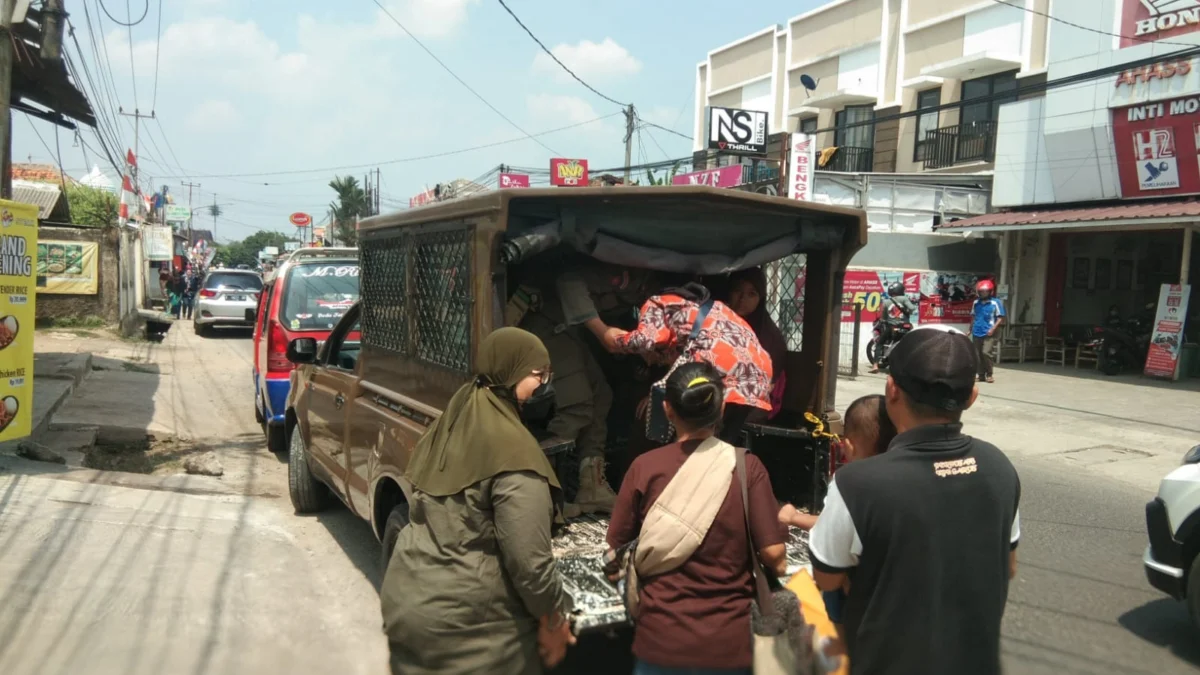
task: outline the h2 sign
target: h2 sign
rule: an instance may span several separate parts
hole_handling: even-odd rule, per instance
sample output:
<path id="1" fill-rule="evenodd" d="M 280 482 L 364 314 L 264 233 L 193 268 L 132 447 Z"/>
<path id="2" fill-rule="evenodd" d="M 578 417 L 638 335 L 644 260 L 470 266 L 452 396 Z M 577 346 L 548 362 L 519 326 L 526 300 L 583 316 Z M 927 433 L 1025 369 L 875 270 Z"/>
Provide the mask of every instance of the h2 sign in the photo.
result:
<path id="1" fill-rule="evenodd" d="M 768 112 L 714 107 L 710 107 L 708 119 L 709 135 L 708 149 L 739 154 L 762 154 L 766 152 L 768 129 Z"/>

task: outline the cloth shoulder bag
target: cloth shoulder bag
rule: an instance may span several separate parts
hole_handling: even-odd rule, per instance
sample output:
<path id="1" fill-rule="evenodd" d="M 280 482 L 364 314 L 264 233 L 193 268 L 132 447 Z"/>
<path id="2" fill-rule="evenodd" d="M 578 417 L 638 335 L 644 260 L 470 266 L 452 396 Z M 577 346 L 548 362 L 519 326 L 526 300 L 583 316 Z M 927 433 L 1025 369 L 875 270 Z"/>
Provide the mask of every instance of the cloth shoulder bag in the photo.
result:
<path id="1" fill-rule="evenodd" d="M 714 300 L 710 299 L 700 305 L 696 318 L 687 340 L 680 347 L 683 352 L 665 377 L 651 388 L 649 409 L 646 415 L 646 437 L 650 440 L 662 443 L 669 443 L 674 435 L 674 430 L 667 419 L 664 408 L 665 395 L 666 391 L 665 382 L 672 372 L 682 364 L 688 362 L 689 358 L 686 352 L 686 346 L 699 335 L 705 321 L 713 306 Z"/>
<path id="2" fill-rule="evenodd" d="M 618 561 L 607 560 L 606 564 L 617 562 L 623 570 L 624 586 L 621 590 L 630 621 L 636 619 L 640 597 L 639 577 L 659 575 L 677 568 L 687 561 L 704 540 L 729 490 L 736 461 L 736 452 L 734 447 L 716 437 L 710 437 L 702 442 L 690 455 L 651 507 L 640 529 L 638 539 L 614 554 Z"/>
<path id="3" fill-rule="evenodd" d="M 768 571 L 760 560 L 752 536 L 744 449 L 738 447 L 735 459 L 737 476 L 740 483 L 749 552 L 753 560 L 752 571 L 755 581 L 755 596 L 752 601 L 751 622 L 753 657 L 752 668 L 754 675 L 823 675 L 830 671 L 830 664 L 823 658 L 818 657 L 817 652 L 821 646 L 820 638 L 812 627 L 803 618 L 798 597 L 790 590 L 780 587 L 772 592 L 768 579 Z"/>

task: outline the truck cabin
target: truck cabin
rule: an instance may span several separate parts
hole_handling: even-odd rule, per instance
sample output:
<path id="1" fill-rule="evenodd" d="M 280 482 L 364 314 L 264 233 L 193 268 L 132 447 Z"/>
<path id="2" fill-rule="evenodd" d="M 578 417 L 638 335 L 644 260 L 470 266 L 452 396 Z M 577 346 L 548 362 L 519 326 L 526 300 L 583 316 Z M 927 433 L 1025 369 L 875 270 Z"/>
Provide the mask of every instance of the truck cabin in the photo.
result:
<path id="1" fill-rule="evenodd" d="M 819 428 L 838 430 L 839 420 L 833 409 L 843 280 L 846 265 L 866 241 L 866 220 L 861 211 L 737 191 L 697 186 L 502 190 L 368 219 L 360 223 L 362 377 L 440 411 L 471 374 L 474 352 L 481 338 L 511 318 L 510 299 L 525 284 L 539 282 L 570 266 L 593 265 L 639 281 L 643 290 L 597 306 L 605 323 L 627 329 L 634 327 L 642 300 L 666 287 L 695 279 L 706 285 L 718 300 L 728 300 L 730 274 L 760 267 L 767 279 L 765 306 L 787 342 L 786 362 L 772 366 L 787 373 L 782 408 L 771 420 L 747 425 L 746 447 L 764 459 L 778 497 L 798 504 L 819 505 L 831 466 L 831 441 Z M 612 485 L 617 486 L 634 430 L 635 380 L 646 371 L 640 357 L 610 355 L 592 338 L 588 346 L 600 363 L 614 395 L 607 433 Z"/>

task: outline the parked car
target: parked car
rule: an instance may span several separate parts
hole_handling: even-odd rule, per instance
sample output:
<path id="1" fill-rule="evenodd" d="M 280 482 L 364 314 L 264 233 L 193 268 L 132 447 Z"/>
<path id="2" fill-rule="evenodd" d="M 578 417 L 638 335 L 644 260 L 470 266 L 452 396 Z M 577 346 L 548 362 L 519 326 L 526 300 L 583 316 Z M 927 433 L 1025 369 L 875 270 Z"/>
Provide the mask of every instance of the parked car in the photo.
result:
<path id="1" fill-rule="evenodd" d="M 321 510 L 335 497 L 372 525 L 386 565 L 401 529 L 408 524 L 406 466 L 413 447 L 460 386 L 470 379 L 478 341 L 506 321 L 506 304 L 522 276 L 556 255 L 580 256 L 603 250 L 604 262 L 622 267 L 708 273 L 714 282 L 737 267 L 772 263 L 776 289 L 787 289 L 777 303 L 782 330 L 803 347 L 784 363 L 789 386 L 783 411 L 769 424 L 749 425 L 748 444 L 780 478 L 775 491 L 797 503 L 819 504 L 830 472 L 830 438 L 804 417 L 812 412 L 830 422 L 832 374 L 823 364 L 837 362 L 838 278 L 867 237 L 863 212 L 737 191 L 694 187 L 499 191 L 360 222 L 362 297 L 321 344 L 315 335 L 291 340 L 285 356 L 295 364 L 286 414 L 290 499 L 299 514 Z M 572 621 L 577 633 L 610 628 L 626 621 L 621 601 L 600 570 L 606 524 L 593 515 L 569 523 L 567 535 L 555 538 L 555 547 L 577 609 Z M 628 390 L 636 363 L 630 358 L 605 371 L 614 392 Z M 610 417 L 609 438 L 620 443 L 614 416 L 632 422 L 635 399 L 614 395 L 614 402 L 629 399 L 628 409 Z M 794 296 L 795 278 L 806 263 L 808 280 L 802 301 Z M 569 440 L 540 438 L 547 454 L 570 447 Z M 788 553 L 796 568 L 803 562 L 803 547 L 792 545 Z"/>
<path id="2" fill-rule="evenodd" d="M 255 406 L 256 420 L 263 424 L 269 448 L 280 454 L 287 449 L 284 411 L 290 387 L 289 380 L 293 365 L 286 357 L 288 343 L 297 337 L 307 336 L 323 342 L 337 322 L 359 297 L 359 272 L 357 249 L 326 248 L 297 250 L 266 276 L 265 287 L 256 308 L 244 313 L 253 326 Z"/>
<path id="3" fill-rule="evenodd" d="M 1148 581 L 1155 588 L 1178 600 L 1186 602 L 1193 624 L 1200 629 L 1200 444 L 1186 453 L 1182 465 L 1171 472 L 1161 481 L 1157 496 L 1146 505 L 1146 517 L 1149 542 L 1142 561 Z"/>
<path id="4" fill-rule="evenodd" d="M 199 335 L 205 335 L 210 328 L 217 326 L 249 327 L 254 322 L 247 318 L 246 310 L 256 307 L 263 285 L 261 277 L 253 271 L 223 269 L 210 271 L 205 277 L 196 298 L 193 319 L 195 332 Z"/>

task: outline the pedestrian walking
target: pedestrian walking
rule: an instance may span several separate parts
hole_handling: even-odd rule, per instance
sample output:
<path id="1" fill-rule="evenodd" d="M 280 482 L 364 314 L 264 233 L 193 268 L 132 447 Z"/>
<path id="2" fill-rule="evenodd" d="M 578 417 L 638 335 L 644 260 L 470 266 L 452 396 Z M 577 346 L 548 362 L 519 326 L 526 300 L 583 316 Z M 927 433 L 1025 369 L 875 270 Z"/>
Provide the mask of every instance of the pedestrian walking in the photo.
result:
<path id="1" fill-rule="evenodd" d="M 476 378 L 458 390 L 441 415 L 415 445 L 406 476 L 412 487 L 409 505 L 411 522 L 401 530 L 381 587 L 382 615 L 390 645 L 392 673 L 410 675 L 457 673 L 538 674 L 561 661 L 573 639 L 569 626 L 570 598 L 564 591 L 551 549 L 552 495 L 560 487 L 548 460 L 525 425 L 548 418 L 554 399 L 549 353 L 535 335 L 516 328 L 502 328 L 489 334 L 479 346 Z"/>
<path id="2" fill-rule="evenodd" d="M 634 586 L 636 627 L 632 651 L 637 659 L 634 675 L 750 674 L 753 656 L 751 633 L 751 601 L 755 594 L 755 555 L 768 568 L 782 575 L 785 564 L 785 531 L 776 518 L 778 509 L 766 470 L 756 456 L 744 456 L 748 513 L 743 510 L 743 488 L 735 473 L 737 449 L 716 438 L 725 392 L 722 374 L 708 363 L 689 363 L 676 368 L 666 383 L 665 412 L 678 433 L 676 442 L 645 453 L 633 461 L 621 485 L 607 533 L 611 561 L 622 549 L 632 555 L 638 579 L 625 579 Z"/>
<path id="3" fill-rule="evenodd" d="M 976 286 L 977 299 L 973 302 L 972 313 L 973 318 L 972 329 L 972 338 L 978 354 L 978 380 L 990 383 L 994 382 L 992 353 L 995 347 L 996 333 L 1006 317 L 1004 306 L 994 295 L 994 282 L 985 279 L 978 282 Z"/>
<path id="4" fill-rule="evenodd" d="M 898 433 L 883 455 L 845 465 L 834 474 L 821 515 L 811 533 L 810 549 L 815 581 L 825 592 L 843 588 L 852 573 L 843 618 L 852 674 L 959 674 L 1000 675 L 1000 629 L 1010 578 L 1015 574 L 1019 524 L 1020 483 L 1015 469 L 1004 454 L 993 445 L 963 434 L 960 415 L 976 401 L 977 354 L 969 339 L 959 331 L 922 326 L 901 339 L 894 348 L 885 392 L 887 412 Z"/>

